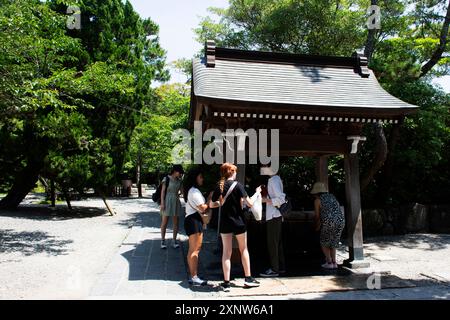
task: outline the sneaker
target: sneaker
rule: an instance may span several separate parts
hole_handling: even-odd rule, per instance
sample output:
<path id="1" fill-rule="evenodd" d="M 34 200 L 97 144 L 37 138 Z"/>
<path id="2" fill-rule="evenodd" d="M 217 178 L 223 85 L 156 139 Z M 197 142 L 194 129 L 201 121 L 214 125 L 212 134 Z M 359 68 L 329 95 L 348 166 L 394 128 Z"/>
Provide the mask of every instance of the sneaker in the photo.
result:
<path id="1" fill-rule="evenodd" d="M 167 249 L 167 246 L 165 240 L 162 240 L 161 243 L 161 249 Z"/>
<path id="2" fill-rule="evenodd" d="M 176 249 L 180 247 L 178 240 L 174 240 L 173 245 L 172 245 L 174 249 Z"/>
<path id="3" fill-rule="evenodd" d="M 248 288 L 253 287 L 259 287 L 260 285 L 260 284 L 257 280 L 252 277 L 245 277 L 244 286 Z"/>
<path id="4" fill-rule="evenodd" d="M 326 264 L 322 264 L 321 267 L 325 269 L 334 269 L 334 267 L 333 263 L 324 263 Z"/>
<path id="5" fill-rule="evenodd" d="M 280 274 L 276 272 L 271 269 L 266 270 L 265 272 L 261 273 L 260 274 L 261 277 L 278 277 L 279 275 Z"/>
<path id="6" fill-rule="evenodd" d="M 189 283 L 192 285 L 204 286 L 207 285 L 207 281 L 202 279 L 197 276 L 193 277 L 189 279 Z"/>
<path id="7" fill-rule="evenodd" d="M 334 269 L 338 269 L 339 268 L 337 263 L 333 263 L 333 265 Z"/>
<path id="8" fill-rule="evenodd" d="M 226 282 L 225 281 L 220 284 L 221 289 L 225 292 L 230 292 L 230 284 L 229 280 L 228 282 Z"/>

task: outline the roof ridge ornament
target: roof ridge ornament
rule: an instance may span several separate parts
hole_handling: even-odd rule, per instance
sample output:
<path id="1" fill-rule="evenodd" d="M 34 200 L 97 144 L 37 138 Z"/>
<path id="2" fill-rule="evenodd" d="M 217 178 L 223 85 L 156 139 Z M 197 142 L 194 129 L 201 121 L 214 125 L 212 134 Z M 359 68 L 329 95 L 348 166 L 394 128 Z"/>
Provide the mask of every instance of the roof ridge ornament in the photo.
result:
<path id="1" fill-rule="evenodd" d="M 215 67 L 216 53 L 216 48 L 215 41 L 213 40 L 207 40 L 205 44 L 205 50 L 206 66 L 214 68 Z"/>
<path id="2" fill-rule="evenodd" d="M 357 72 L 363 78 L 367 78 L 371 75 L 370 74 L 368 66 L 368 59 L 363 53 L 356 51 L 351 55 L 356 59 L 355 72 Z"/>

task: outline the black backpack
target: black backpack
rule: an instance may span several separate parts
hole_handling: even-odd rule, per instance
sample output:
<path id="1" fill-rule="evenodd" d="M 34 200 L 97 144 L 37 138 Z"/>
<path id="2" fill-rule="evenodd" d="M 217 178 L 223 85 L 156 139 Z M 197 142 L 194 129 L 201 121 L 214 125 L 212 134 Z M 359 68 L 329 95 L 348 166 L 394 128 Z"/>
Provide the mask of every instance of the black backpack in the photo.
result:
<path id="1" fill-rule="evenodd" d="M 161 182 L 156 190 L 153 194 L 152 196 L 152 200 L 156 203 L 160 205 L 161 201 L 161 195 L 162 187 L 163 183 Z M 165 177 L 166 191 L 168 187 L 169 186 L 170 180 L 168 176 Z"/>

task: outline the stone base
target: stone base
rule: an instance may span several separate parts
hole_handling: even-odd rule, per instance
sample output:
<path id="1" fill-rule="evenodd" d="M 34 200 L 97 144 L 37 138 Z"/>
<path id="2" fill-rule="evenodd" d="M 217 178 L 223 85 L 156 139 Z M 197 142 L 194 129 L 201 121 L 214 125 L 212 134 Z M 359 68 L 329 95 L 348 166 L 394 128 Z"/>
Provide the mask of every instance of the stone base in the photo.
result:
<path id="1" fill-rule="evenodd" d="M 345 260 L 343 265 L 348 268 L 353 269 L 357 269 L 368 268 L 370 267 L 370 263 L 366 260 L 355 260 L 349 261 L 351 260 Z"/>

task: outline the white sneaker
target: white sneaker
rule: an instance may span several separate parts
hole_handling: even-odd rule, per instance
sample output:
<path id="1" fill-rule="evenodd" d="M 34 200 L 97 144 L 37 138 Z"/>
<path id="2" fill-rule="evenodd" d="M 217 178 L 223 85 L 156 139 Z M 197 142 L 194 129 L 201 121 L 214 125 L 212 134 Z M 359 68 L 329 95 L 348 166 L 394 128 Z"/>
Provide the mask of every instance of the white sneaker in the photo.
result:
<path id="1" fill-rule="evenodd" d="M 163 241 L 162 239 L 160 248 L 163 249 L 167 249 L 167 246 L 164 239 Z"/>
<path id="2" fill-rule="evenodd" d="M 176 249 L 180 247 L 178 240 L 174 240 L 173 243 L 173 245 L 172 245 L 174 249 Z"/>
<path id="3" fill-rule="evenodd" d="M 197 276 L 193 277 L 189 280 L 189 282 L 191 285 L 196 285 L 203 286 L 207 285 L 207 281 L 202 279 Z"/>
<path id="4" fill-rule="evenodd" d="M 325 269 L 334 269 L 334 264 L 332 263 L 325 263 L 324 265 L 323 263 L 321 267 Z"/>

